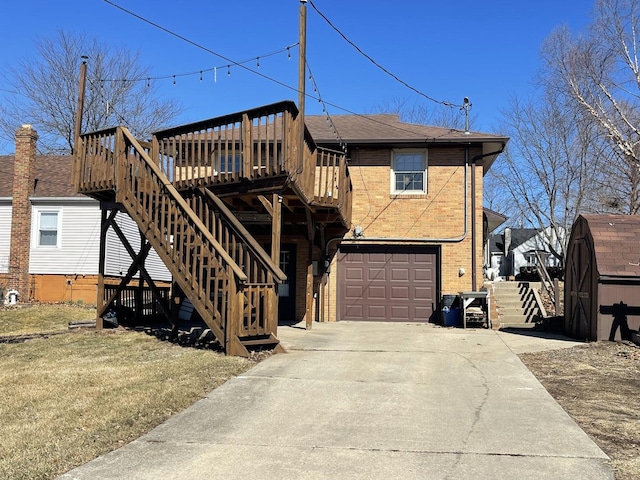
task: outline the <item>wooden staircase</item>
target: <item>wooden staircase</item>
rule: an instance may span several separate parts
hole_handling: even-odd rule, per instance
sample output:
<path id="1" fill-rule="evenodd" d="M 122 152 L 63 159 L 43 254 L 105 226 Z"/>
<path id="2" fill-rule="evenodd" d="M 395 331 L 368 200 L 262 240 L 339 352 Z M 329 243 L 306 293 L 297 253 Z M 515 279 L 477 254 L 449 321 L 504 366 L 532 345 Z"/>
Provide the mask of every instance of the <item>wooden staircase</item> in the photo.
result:
<path id="1" fill-rule="evenodd" d="M 277 197 L 285 204 L 294 221 L 302 219 L 312 224 L 315 211 L 344 231 L 350 227 L 351 186 L 343 153 L 319 150 L 305 130 L 304 144 L 294 142 L 304 125 L 290 101 L 160 132 L 149 143 L 138 142 L 124 126 L 81 135 L 81 147 L 77 149 L 74 176 L 78 191 L 124 211 L 134 220 L 142 234 L 171 272 L 174 283 L 189 300 L 227 354 L 247 356 L 252 348 L 277 345 L 277 285 L 286 279 L 285 274 L 228 207 L 236 202 L 236 213 L 243 208 L 254 209 L 262 204 L 273 215 Z M 273 192 L 273 206 L 266 201 L 266 192 Z M 101 316 L 109 307 L 109 299 L 97 314 Z"/>

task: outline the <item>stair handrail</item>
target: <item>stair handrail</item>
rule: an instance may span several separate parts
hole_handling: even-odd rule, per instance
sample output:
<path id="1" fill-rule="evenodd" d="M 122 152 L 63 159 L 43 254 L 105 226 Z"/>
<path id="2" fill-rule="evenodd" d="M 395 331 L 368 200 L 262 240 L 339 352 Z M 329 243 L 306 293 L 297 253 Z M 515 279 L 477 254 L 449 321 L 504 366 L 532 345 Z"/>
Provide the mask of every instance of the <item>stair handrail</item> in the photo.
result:
<path id="1" fill-rule="evenodd" d="M 555 305 L 555 293 L 552 287 L 552 282 L 548 272 L 546 268 L 546 260 L 538 249 L 535 253 L 537 261 L 536 268 L 542 284 L 545 290 L 549 296 L 553 305 Z"/>
<path id="2" fill-rule="evenodd" d="M 281 283 L 287 279 L 287 276 L 265 251 L 262 247 L 235 216 L 221 199 L 205 188 L 201 190 L 216 206 L 224 214 L 225 218 L 229 224 L 243 240 L 249 246 L 279 283 Z"/>
<path id="3" fill-rule="evenodd" d="M 219 243 L 188 205 L 182 196 L 164 174 L 158 165 L 154 163 L 145 150 L 139 143 L 126 127 L 119 126 L 117 129 L 122 131 L 123 134 L 132 145 L 138 152 L 147 165 L 157 177 L 173 198 L 182 211 L 189 219 L 201 232 L 206 239 L 216 250 L 216 252 L 232 270 L 237 278 L 239 282 L 246 282 L 248 277 Z"/>

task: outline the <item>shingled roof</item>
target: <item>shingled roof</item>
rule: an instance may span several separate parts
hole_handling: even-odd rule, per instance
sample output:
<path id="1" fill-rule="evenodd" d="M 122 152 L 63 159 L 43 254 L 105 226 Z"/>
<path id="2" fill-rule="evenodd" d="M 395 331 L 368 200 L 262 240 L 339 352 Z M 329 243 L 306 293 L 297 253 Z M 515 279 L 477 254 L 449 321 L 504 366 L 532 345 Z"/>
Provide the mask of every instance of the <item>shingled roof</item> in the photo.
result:
<path id="1" fill-rule="evenodd" d="M 598 273 L 605 276 L 627 276 L 640 277 L 640 215 L 581 215 L 587 221 L 589 230 L 593 239 Z"/>
<path id="2" fill-rule="evenodd" d="M 72 182 L 72 174 L 73 156 L 36 156 L 35 174 L 36 184 L 32 197 L 82 197 L 82 195 L 76 192 Z M 0 156 L 0 198 L 12 197 L 12 189 L 14 162 L 14 156 Z"/>
<path id="3" fill-rule="evenodd" d="M 506 143 L 508 138 L 503 136 L 476 132 L 471 132 L 467 134 L 461 130 L 402 122 L 397 114 L 378 114 L 358 115 L 352 114 L 350 115 L 332 115 L 330 120 L 343 141 L 349 144 L 370 144 L 430 142 L 501 142 Z M 306 115 L 305 123 L 314 140 L 320 145 L 338 143 L 337 137 L 326 116 L 316 115 Z"/>

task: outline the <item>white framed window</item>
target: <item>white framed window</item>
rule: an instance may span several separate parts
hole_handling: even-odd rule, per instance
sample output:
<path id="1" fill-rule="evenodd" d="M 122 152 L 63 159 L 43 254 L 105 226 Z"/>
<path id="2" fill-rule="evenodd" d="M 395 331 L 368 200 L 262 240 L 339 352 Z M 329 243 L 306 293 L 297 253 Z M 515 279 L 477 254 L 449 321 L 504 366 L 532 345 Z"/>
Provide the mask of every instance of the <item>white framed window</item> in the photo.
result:
<path id="1" fill-rule="evenodd" d="M 423 194 L 427 192 L 427 150 L 395 150 L 392 152 L 391 173 L 391 194 Z"/>
<path id="2" fill-rule="evenodd" d="M 37 247 L 58 248 L 60 247 L 60 230 L 61 210 L 37 210 L 37 228 L 35 241 Z"/>

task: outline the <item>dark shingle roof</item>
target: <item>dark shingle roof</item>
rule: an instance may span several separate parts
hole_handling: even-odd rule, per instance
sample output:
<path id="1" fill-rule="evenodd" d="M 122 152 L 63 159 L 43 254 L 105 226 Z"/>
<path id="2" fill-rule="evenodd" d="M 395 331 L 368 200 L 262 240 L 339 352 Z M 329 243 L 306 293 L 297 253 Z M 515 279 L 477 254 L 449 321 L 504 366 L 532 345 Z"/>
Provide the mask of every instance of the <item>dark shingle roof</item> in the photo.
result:
<path id="1" fill-rule="evenodd" d="M 640 215 L 581 215 L 588 222 L 589 230 L 593 239 L 597 266 L 598 271 L 600 275 L 621 276 L 640 276 L 640 244 L 638 240 L 640 236 Z"/>
<path id="2" fill-rule="evenodd" d="M 342 140 L 349 144 L 398 143 L 433 141 L 437 142 L 455 142 L 506 141 L 507 137 L 497 135 L 474 132 L 467 134 L 460 130 L 402 122 L 397 114 L 371 114 L 369 115 L 332 115 L 331 120 Z M 305 123 L 314 140 L 320 145 L 337 143 L 336 135 L 327 120 L 327 116 L 309 115 L 305 117 Z"/>
<path id="3" fill-rule="evenodd" d="M 36 166 L 35 177 L 37 181 L 33 197 L 82 197 L 82 195 L 77 193 L 72 183 L 72 174 L 73 156 L 36 156 Z M 14 156 L 0 156 L 0 197 L 12 197 L 12 191 Z"/>

